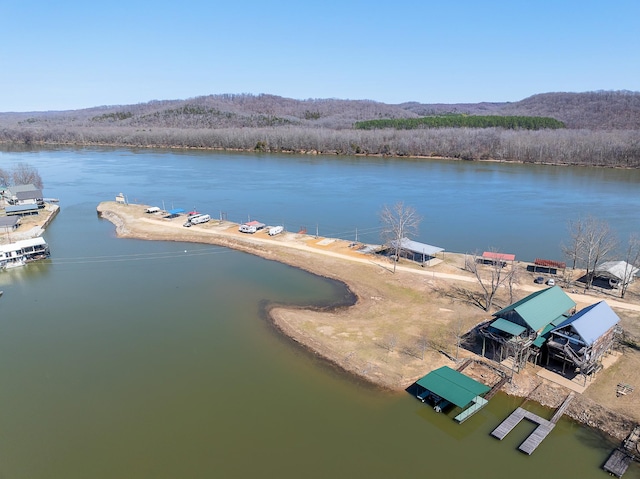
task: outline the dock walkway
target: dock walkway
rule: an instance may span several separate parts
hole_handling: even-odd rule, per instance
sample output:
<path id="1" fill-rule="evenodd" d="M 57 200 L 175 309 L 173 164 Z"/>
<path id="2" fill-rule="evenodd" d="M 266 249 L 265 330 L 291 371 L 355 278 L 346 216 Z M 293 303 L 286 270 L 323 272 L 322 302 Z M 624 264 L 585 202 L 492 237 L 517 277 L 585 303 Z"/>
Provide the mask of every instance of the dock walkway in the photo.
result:
<path id="1" fill-rule="evenodd" d="M 539 425 L 519 447 L 519 450 L 531 455 L 534 451 L 555 426 L 555 425 L 566 409 L 568 405 L 574 397 L 574 393 L 570 393 L 554 414 L 551 420 L 547 420 L 531 412 L 519 407 L 498 426 L 490 434 L 500 440 L 501 440 L 519 424 L 521 420 L 525 418 Z"/>

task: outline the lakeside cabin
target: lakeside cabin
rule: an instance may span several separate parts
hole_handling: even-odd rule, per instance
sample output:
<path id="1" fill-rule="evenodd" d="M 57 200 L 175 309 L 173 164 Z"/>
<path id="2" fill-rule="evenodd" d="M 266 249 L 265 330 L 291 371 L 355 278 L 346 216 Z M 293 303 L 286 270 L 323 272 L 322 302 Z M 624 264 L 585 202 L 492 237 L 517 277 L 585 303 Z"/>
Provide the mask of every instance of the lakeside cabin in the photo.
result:
<path id="1" fill-rule="evenodd" d="M 617 315 L 605 301 L 600 301 L 581 310 L 565 320 L 552 329 L 544 340 L 547 350 L 547 366 L 550 360 L 559 360 L 562 364 L 564 374 L 566 364 L 577 370 L 586 377 L 600 369 L 603 356 L 611 351 L 618 332 L 618 326 L 620 319 Z"/>
<path id="2" fill-rule="evenodd" d="M 5 188 L 2 195 L 9 205 L 16 206 L 20 206 L 31 205 L 37 208 L 44 208 L 44 200 L 42 190 L 36 187 L 32 184 L 25 184 L 21 185 L 16 185 Z"/>
<path id="3" fill-rule="evenodd" d="M 518 373 L 530 359 L 537 363 L 546 336 L 551 330 L 565 321 L 575 310 L 576 304 L 558 285 L 549 288 L 537 291 L 495 313 L 491 321 L 480 327 L 479 331 L 482 337 L 482 354 L 484 358 L 488 345 L 492 349 L 491 354 L 492 358 L 499 363 L 507 359 L 512 361 L 513 369 Z"/>

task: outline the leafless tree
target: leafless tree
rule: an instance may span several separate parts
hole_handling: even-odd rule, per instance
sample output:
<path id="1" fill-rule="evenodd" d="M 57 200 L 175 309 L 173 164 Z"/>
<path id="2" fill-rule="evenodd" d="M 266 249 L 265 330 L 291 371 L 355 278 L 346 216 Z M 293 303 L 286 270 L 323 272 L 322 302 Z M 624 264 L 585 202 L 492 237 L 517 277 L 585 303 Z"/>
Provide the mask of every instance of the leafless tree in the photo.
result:
<path id="1" fill-rule="evenodd" d="M 0 169 L 0 186 L 9 186 L 11 181 L 11 177 L 10 173 L 5 170 L 1 168 Z"/>
<path id="2" fill-rule="evenodd" d="M 16 185 L 33 184 L 36 188 L 41 189 L 43 188 L 43 182 L 41 177 L 37 169 L 30 165 L 26 163 L 18 163 L 12 171 L 12 176 L 14 184 Z"/>
<path id="3" fill-rule="evenodd" d="M 512 263 L 506 263 L 505 261 L 498 259 L 490 261 L 486 265 L 483 258 L 476 254 L 465 256 L 465 268 L 474 274 L 483 291 L 484 302 L 483 307 L 485 311 L 490 311 L 492 307 L 494 298 L 499 288 L 504 285 L 515 281 L 514 276 L 516 266 Z"/>
<path id="4" fill-rule="evenodd" d="M 572 265 L 572 269 L 575 269 L 580 260 L 580 256 L 582 253 L 584 237 L 584 224 L 581 218 L 568 221 L 568 227 L 570 238 L 569 244 L 561 244 L 564 255 L 569 259 Z"/>
<path id="5" fill-rule="evenodd" d="M 393 271 L 395 274 L 396 268 L 396 263 L 400 255 L 403 239 L 417 235 L 419 226 L 422 219 L 417 213 L 415 208 L 406 205 L 401 201 L 391 207 L 384 205 L 380 213 L 380 219 L 383 225 L 381 234 L 383 243 L 394 250 L 394 264 Z"/>
<path id="6" fill-rule="evenodd" d="M 583 230 L 581 243 L 581 252 L 580 256 L 586 268 L 586 275 L 585 290 L 591 287 L 593 281 L 594 273 L 598 266 L 607 260 L 612 251 L 617 247 L 617 241 L 607 222 L 590 216 L 583 221 Z"/>
<path id="7" fill-rule="evenodd" d="M 636 234 L 632 234 L 629 239 L 624 260 L 626 263 L 620 288 L 621 298 L 624 298 L 630 283 L 633 279 L 635 271 L 635 268 L 640 268 L 640 237 Z"/>

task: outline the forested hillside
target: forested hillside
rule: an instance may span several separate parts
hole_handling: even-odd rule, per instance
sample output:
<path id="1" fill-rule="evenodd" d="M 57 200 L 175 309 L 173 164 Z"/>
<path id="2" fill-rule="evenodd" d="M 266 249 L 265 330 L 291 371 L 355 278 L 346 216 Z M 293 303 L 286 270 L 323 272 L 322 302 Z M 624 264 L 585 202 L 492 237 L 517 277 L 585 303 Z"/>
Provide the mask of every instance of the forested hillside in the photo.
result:
<path id="1" fill-rule="evenodd" d="M 105 106 L 80 110 L 56 112 L 0 113 L 0 142 L 12 144 L 59 144 L 185 147 L 354 155 L 359 154 L 402 156 L 440 156 L 473 160 L 491 159 L 495 160 L 609 166 L 640 167 L 640 92 L 617 91 L 580 93 L 548 93 L 536 95 L 515 103 L 423 104 L 413 102 L 393 105 L 367 100 L 316 99 L 297 100 L 270 95 L 230 94 L 198 97 L 185 100 L 163 100 L 133 105 Z M 362 123 L 375 126 L 366 131 L 355 129 Z M 407 131 L 398 125 L 414 125 Z M 537 131 L 527 131 L 534 124 Z M 560 124 L 567 128 L 555 130 Z M 459 118 L 452 124 L 450 118 Z"/>

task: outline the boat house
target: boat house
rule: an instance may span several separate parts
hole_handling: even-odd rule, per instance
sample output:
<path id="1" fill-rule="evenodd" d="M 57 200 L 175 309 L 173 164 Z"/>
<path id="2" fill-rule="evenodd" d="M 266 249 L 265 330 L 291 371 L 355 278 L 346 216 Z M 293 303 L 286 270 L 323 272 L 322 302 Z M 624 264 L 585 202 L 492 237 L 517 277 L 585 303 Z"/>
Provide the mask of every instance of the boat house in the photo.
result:
<path id="1" fill-rule="evenodd" d="M 532 360 L 537 362 L 546 335 L 553 329 L 564 322 L 575 310 L 576 304 L 558 285 L 549 288 L 537 291 L 497 312 L 493 316 L 493 320 L 482 326 L 479 331 L 482 337 L 482 353 L 484 357 L 488 346 L 495 361 L 501 362 L 507 359 L 511 359 L 513 368 L 516 372 L 525 367 L 527 361 Z"/>
<path id="2" fill-rule="evenodd" d="M 602 357 L 610 351 L 613 346 L 616 336 L 618 324 L 620 319 L 605 301 L 601 301 L 583 309 L 577 313 L 566 319 L 549 332 L 548 337 L 545 341 L 547 348 L 547 365 L 550 359 L 555 359 L 561 361 L 563 365 L 563 374 L 566 365 L 570 366 L 586 376 L 600 369 Z"/>
<path id="3" fill-rule="evenodd" d="M 491 388 L 447 366 L 444 366 L 429 373 L 417 381 L 418 391 L 417 398 L 423 402 L 429 401 L 438 412 L 452 405 L 464 410 L 455 418 L 459 423 L 486 405 L 488 401 L 481 397 L 489 392 Z"/>

